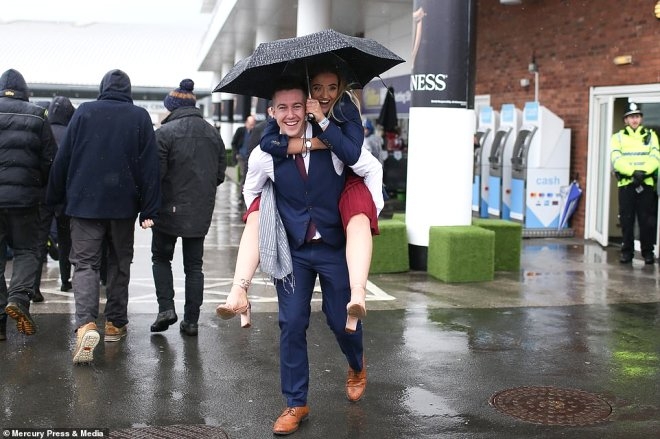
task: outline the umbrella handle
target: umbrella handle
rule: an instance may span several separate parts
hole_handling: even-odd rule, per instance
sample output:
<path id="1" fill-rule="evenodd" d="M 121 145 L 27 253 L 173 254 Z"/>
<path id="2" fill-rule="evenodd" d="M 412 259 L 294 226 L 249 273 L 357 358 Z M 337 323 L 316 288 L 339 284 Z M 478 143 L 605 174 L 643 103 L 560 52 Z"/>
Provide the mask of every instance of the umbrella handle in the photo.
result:
<path id="1" fill-rule="evenodd" d="M 307 82 L 308 92 L 308 97 L 311 98 L 311 87 L 308 68 L 307 59 L 304 60 L 305 68 L 305 73 Z M 315 117 L 313 113 L 308 113 L 307 116 L 307 120 L 310 121 L 315 121 Z"/>

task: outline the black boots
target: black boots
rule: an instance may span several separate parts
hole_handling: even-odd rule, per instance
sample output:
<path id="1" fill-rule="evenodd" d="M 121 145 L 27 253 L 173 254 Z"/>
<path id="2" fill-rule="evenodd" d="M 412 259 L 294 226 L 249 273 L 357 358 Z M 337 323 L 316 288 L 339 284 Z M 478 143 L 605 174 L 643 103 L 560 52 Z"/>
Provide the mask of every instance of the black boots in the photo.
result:
<path id="1" fill-rule="evenodd" d="M 174 309 L 170 309 L 158 313 L 156 320 L 151 326 L 151 332 L 162 332 L 168 329 L 170 325 L 174 324 L 178 319 Z"/>
<path id="2" fill-rule="evenodd" d="M 44 297 L 39 289 L 35 289 L 32 295 L 31 299 L 33 303 L 37 303 L 42 302 L 44 301 Z"/>
<path id="3" fill-rule="evenodd" d="M 198 324 L 196 323 L 189 323 L 185 321 L 182 321 L 180 325 L 180 332 L 181 332 L 189 336 L 197 336 L 198 334 Z"/>

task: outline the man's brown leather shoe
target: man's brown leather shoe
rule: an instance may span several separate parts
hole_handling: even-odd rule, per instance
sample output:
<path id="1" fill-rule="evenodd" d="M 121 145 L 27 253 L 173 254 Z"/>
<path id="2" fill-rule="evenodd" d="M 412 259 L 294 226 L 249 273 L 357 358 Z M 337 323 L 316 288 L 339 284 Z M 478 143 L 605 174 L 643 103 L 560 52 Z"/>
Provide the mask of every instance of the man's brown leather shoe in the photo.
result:
<path id="1" fill-rule="evenodd" d="M 362 371 L 355 371 L 349 366 L 348 376 L 346 383 L 346 394 L 349 401 L 354 402 L 359 401 L 362 397 L 366 389 L 367 379 L 366 368 L 366 364 L 363 358 L 363 364 Z"/>
<path id="2" fill-rule="evenodd" d="M 287 435 L 297 431 L 301 423 L 308 417 L 309 411 L 309 407 L 306 405 L 301 407 L 287 407 L 274 423 L 273 433 L 277 435 Z"/>

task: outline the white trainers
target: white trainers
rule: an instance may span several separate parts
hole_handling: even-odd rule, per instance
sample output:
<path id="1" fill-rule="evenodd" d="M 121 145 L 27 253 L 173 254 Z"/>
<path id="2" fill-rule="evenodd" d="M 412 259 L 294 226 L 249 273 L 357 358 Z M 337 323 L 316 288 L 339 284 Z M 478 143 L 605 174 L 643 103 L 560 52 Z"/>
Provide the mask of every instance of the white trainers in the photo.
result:
<path id="1" fill-rule="evenodd" d="M 90 322 L 78 328 L 76 345 L 73 357 L 73 363 L 87 363 L 93 361 L 93 352 L 99 341 L 100 337 L 96 324 L 94 322 Z"/>

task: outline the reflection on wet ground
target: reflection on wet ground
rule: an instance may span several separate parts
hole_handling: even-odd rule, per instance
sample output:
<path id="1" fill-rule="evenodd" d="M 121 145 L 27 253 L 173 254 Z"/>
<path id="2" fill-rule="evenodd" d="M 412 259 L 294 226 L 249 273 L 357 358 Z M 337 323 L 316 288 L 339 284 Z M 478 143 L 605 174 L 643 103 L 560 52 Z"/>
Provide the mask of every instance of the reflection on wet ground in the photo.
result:
<path id="1" fill-rule="evenodd" d="M 525 239 L 520 273 L 498 273 L 491 282 L 446 285 L 422 272 L 370 275 L 367 316 L 364 323 L 369 382 L 365 398 L 357 404 L 348 404 L 343 393 L 346 365 L 320 311 L 320 292 L 316 292 L 308 335 L 311 416 L 294 437 L 475 438 L 655 438 L 660 430 L 660 296 L 658 266 L 645 266 L 640 259 L 621 267 L 616 249 L 604 249 L 594 243 L 567 239 Z M 112 429 L 180 425 L 209 425 L 221 427 L 233 438 L 272 437 L 271 425 L 283 408 L 279 387 L 277 303 L 273 286 L 259 273 L 250 292 L 253 303 L 253 328 L 243 331 L 236 320 L 222 321 L 213 312 L 229 291 L 242 224 L 236 184 L 222 184 L 212 227 L 205 245 L 205 300 L 198 338 L 182 337 L 175 325 L 164 333 L 152 334 L 149 330 L 157 311 L 150 261 L 150 232 L 136 229 L 136 249 L 132 272 L 128 336 L 121 343 L 100 343 L 92 365 L 75 367 L 70 363 L 73 344 L 73 294 L 60 292 L 56 263 L 49 261 L 44 272 L 42 289 L 47 302 L 32 305 L 40 332 L 27 338 L 9 326 L 7 342 L 0 342 L 1 371 L 4 385 L 0 387 L 0 427 L 103 427 Z M 577 389 L 600 396 L 614 408 L 607 421 L 583 427 L 560 427 L 527 423 L 498 412 L 489 405 L 489 397 L 502 390 L 524 386 L 548 386 Z M 183 272 L 180 252 L 173 262 L 178 311 L 183 311 Z"/>

